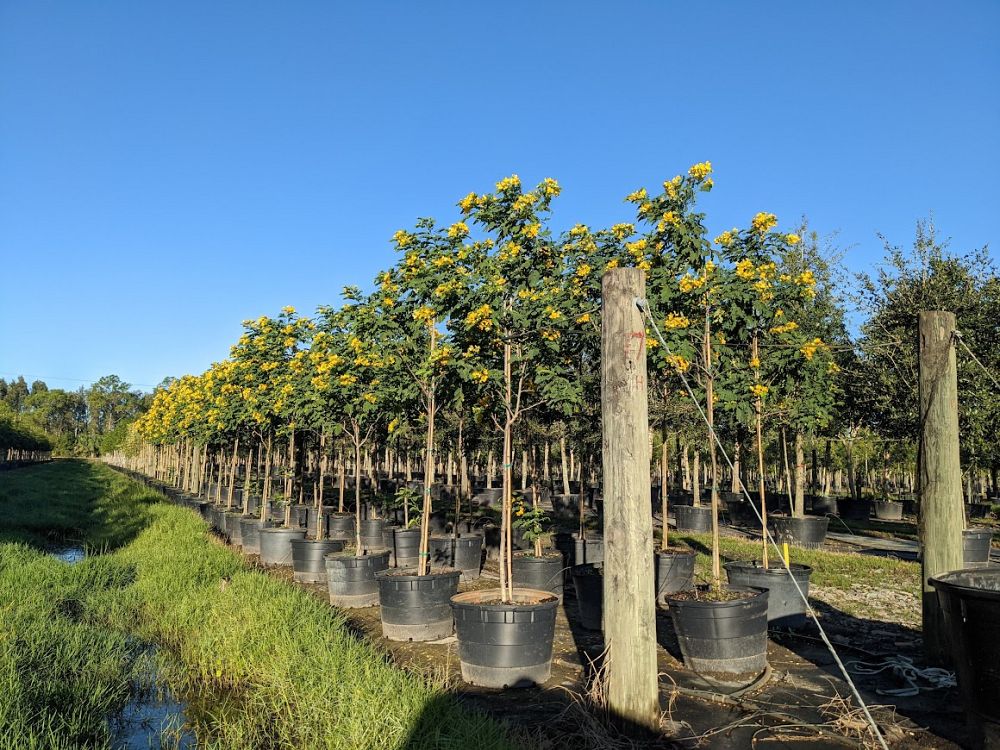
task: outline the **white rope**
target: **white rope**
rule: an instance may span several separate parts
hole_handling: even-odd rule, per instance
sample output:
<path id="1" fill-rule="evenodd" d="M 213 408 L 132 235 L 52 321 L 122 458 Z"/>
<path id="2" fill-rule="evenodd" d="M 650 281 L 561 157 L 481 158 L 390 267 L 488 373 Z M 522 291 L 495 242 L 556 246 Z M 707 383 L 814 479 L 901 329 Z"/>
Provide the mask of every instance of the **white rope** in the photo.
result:
<path id="1" fill-rule="evenodd" d="M 1000 382 L 980 360 L 975 355 L 965 342 L 961 334 L 958 330 L 954 330 L 952 335 L 962 346 L 970 356 L 980 367 L 984 372 L 992 381 L 994 385 L 1000 388 Z"/>
<path id="2" fill-rule="evenodd" d="M 907 656 L 898 655 L 885 657 L 882 661 L 875 663 L 856 660 L 848 663 L 857 674 L 874 675 L 889 670 L 906 683 L 907 687 L 895 689 L 876 689 L 878 694 L 899 697 L 909 697 L 918 695 L 922 688 L 930 690 L 955 687 L 957 684 L 955 674 L 945 669 L 933 667 L 919 668 Z M 917 679 L 929 683 L 929 687 L 921 688 L 917 683 Z"/>
<path id="3" fill-rule="evenodd" d="M 879 728 L 844 664 L 826 633 L 819 619 L 783 556 L 781 551 L 769 530 L 765 525 L 759 509 L 753 503 L 750 495 L 723 446 L 713 426 L 709 421 L 688 380 L 682 371 L 677 371 L 691 399 L 709 430 L 710 436 L 717 446 L 722 456 L 739 483 L 740 488 L 761 524 L 763 533 L 775 550 L 799 596 L 804 603 L 808 614 L 817 626 L 822 640 L 827 647 L 871 727 L 874 734 L 883 750 L 890 750 Z M 645 314 L 665 351 L 668 355 L 672 353 L 649 309 L 647 301 L 641 298 L 636 298 L 635 303 L 640 311 Z M 713 476 L 713 493 L 717 491 L 714 485 L 717 479 Z"/>

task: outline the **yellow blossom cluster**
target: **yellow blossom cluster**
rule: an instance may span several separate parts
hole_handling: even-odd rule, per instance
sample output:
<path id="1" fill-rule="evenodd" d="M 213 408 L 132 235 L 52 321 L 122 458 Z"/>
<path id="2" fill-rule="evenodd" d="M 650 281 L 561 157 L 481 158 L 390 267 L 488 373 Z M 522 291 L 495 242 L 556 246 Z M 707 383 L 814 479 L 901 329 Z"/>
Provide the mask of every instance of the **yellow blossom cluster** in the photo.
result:
<path id="1" fill-rule="evenodd" d="M 648 197 L 646 188 L 640 188 L 626 196 L 625 201 L 633 203 L 645 203 Z"/>
<path id="2" fill-rule="evenodd" d="M 489 379 L 489 370 L 485 368 L 473 370 L 470 374 L 470 378 L 474 383 L 481 384 L 485 384 Z"/>
<path id="3" fill-rule="evenodd" d="M 769 387 L 759 384 L 755 384 L 750 387 L 751 394 L 758 398 L 762 398 L 767 395 L 769 391 Z"/>
<path id="4" fill-rule="evenodd" d="M 561 192 L 561 187 L 555 179 L 548 177 L 543 179 L 540 187 L 543 193 L 548 197 L 557 197 Z"/>
<path id="5" fill-rule="evenodd" d="M 701 182 L 712 173 L 712 167 L 710 161 L 706 161 L 692 165 L 687 172 L 694 180 Z"/>
<path id="6" fill-rule="evenodd" d="M 663 185 L 664 190 L 670 199 L 676 199 L 678 189 L 683 181 L 681 175 L 677 175 L 669 180 L 664 182 Z"/>
<path id="7" fill-rule="evenodd" d="M 469 234 L 469 229 L 465 222 L 459 221 L 451 225 L 448 230 L 448 237 L 452 239 L 461 239 Z"/>
<path id="8" fill-rule="evenodd" d="M 471 192 L 459 201 L 458 205 L 463 213 L 466 214 L 470 212 L 475 206 L 477 202 L 477 196 L 475 192 Z"/>
<path id="9" fill-rule="evenodd" d="M 669 330 L 687 328 L 690 324 L 689 319 L 684 315 L 671 312 L 670 311 L 664 321 L 664 327 Z"/>
<path id="10" fill-rule="evenodd" d="M 732 228 L 734 229 L 725 231 L 714 239 L 715 243 L 723 247 L 728 247 L 735 241 L 739 234 L 739 230 L 736 228 Z"/>
<path id="11" fill-rule="evenodd" d="M 736 265 L 735 272 L 738 278 L 745 280 L 752 280 L 755 276 L 755 270 L 753 262 L 748 259 L 742 259 Z"/>
<path id="12" fill-rule="evenodd" d="M 661 232 L 665 231 L 668 226 L 676 227 L 680 227 L 680 217 L 673 211 L 666 211 L 663 215 L 657 225 L 657 230 Z"/>
<path id="13" fill-rule="evenodd" d="M 541 334 L 542 338 L 548 341 L 558 341 L 561 335 L 559 331 L 554 330 L 550 329 L 542 329 Z"/>
<path id="14" fill-rule="evenodd" d="M 589 275 L 592 271 L 592 267 L 587 263 L 581 263 L 576 270 L 576 276 L 583 278 Z"/>
<path id="15" fill-rule="evenodd" d="M 799 350 L 805 358 L 807 360 L 812 360 L 818 350 L 827 348 L 827 346 L 821 339 L 817 337 L 803 345 Z"/>
<path id="16" fill-rule="evenodd" d="M 590 322 L 591 316 L 589 312 L 586 312 L 577 317 L 576 323 L 580 324 L 584 324 Z"/>
<path id="17" fill-rule="evenodd" d="M 691 363 L 684 357 L 680 355 L 672 354 L 666 357 L 666 363 L 676 371 L 676 372 L 681 373 L 687 372 Z"/>
<path id="18" fill-rule="evenodd" d="M 466 316 L 465 325 L 469 328 L 474 328 L 483 331 L 487 331 L 493 328 L 493 323 L 492 317 L 493 311 L 491 305 L 485 304 L 472 311 Z"/>
<path id="19" fill-rule="evenodd" d="M 496 188 L 497 192 L 506 192 L 518 189 L 521 183 L 519 178 L 516 174 L 503 179 L 496 183 Z"/>
<path id="20" fill-rule="evenodd" d="M 406 247 L 413 241 L 413 235 L 404 230 L 401 229 L 394 233 L 393 238 L 397 245 L 397 247 L 401 249 Z"/>
<path id="21" fill-rule="evenodd" d="M 424 305 L 417 308 L 413 313 L 413 318 L 420 322 L 428 323 L 434 320 L 435 316 L 435 310 L 429 306 Z"/>
<path id="22" fill-rule="evenodd" d="M 784 334 L 795 330 L 798 328 L 798 324 L 792 320 L 787 322 L 770 328 L 770 333 L 775 334 Z"/>
<path id="23" fill-rule="evenodd" d="M 633 224 L 629 223 L 617 223 L 611 227 L 611 231 L 617 239 L 621 240 L 634 233 L 635 229 Z"/>
<path id="24" fill-rule="evenodd" d="M 763 235 L 777 224 L 777 218 L 774 214 L 765 212 L 760 212 L 753 217 L 751 224 L 751 228 L 756 232 Z"/>

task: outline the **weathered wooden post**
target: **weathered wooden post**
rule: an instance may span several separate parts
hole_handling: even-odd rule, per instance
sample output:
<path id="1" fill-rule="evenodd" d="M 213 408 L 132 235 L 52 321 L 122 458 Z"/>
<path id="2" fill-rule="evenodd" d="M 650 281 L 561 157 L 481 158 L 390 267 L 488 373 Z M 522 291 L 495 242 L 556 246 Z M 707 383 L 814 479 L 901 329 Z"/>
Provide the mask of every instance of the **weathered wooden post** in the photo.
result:
<path id="1" fill-rule="evenodd" d="M 949 648 L 935 590 L 928 582 L 929 578 L 963 567 L 963 547 L 962 532 L 964 525 L 959 439 L 956 355 L 953 336 L 956 322 L 954 313 L 939 311 L 921 311 L 919 315 L 919 396 L 920 438 L 918 465 L 918 488 L 920 495 L 920 538 L 922 546 L 922 618 L 925 655 L 936 663 L 949 663 Z"/>
<path id="2" fill-rule="evenodd" d="M 603 575 L 604 631 L 607 650 L 607 691 L 609 711 L 628 730 L 641 731 L 658 727 L 659 711 L 655 624 L 649 438 L 645 325 L 637 301 L 645 297 L 645 274 L 638 268 L 614 268 L 604 274 L 602 282 L 602 391 L 604 528 L 605 557 Z"/>

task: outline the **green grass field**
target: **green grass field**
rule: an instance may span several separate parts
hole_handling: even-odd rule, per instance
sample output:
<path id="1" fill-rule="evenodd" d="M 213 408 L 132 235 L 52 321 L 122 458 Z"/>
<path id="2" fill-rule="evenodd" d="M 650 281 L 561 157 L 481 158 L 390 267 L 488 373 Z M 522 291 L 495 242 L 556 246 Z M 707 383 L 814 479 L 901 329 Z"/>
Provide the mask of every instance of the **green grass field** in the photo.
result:
<path id="1" fill-rule="evenodd" d="M 167 657 L 165 669 L 171 688 L 194 704 L 200 748 L 506 748 L 513 744 L 498 723 L 463 708 L 436 686 L 387 662 L 374 648 L 352 636 L 341 617 L 314 596 L 246 566 L 240 557 L 212 540 L 203 521 L 189 511 L 164 503 L 161 495 L 101 465 L 80 461 L 59 461 L 0 475 L 0 691 L 0 749 L 106 747 L 112 741 L 107 722 L 130 700 L 130 681 L 136 677 L 144 644 L 156 644 Z M 70 567 L 45 552 L 46 546 L 76 540 L 95 553 Z"/>

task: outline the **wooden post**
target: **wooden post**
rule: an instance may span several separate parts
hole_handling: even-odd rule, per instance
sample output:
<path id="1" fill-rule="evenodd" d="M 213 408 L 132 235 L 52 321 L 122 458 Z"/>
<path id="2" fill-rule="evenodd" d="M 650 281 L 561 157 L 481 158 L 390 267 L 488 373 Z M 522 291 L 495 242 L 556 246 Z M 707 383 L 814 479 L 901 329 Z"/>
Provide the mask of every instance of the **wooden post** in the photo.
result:
<path id="1" fill-rule="evenodd" d="M 920 536 L 922 547 L 922 613 L 924 646 L 927 657 L 935 663 L 950 663 L 948 643 L 935 591 L 927 579 L 963 567 L 963 538 L 964 518 L 962 502 L 962 478 L 960 462 L 956 356 L 953 338 L 955 315 L 949 312 L 923 310 L 919 315 L 919 381 L 920 437 L 918 468 L 920 503 Z"/>
<path id="2" fill-rule="evenodd" d="M 602 282 L 602 393 L 605 562 L 603 572 L 604 630 L 607 653 L 607 693 L 609 710 L 625 729 L 640 732 L 658 727 L 659 719 L 653 568 L 653 533 L 650 506 L 650 461 L 645 324 L 636 301 L 645 297 L 645 274 L 638 268 L 615 268 L 604 274 Z"/>

